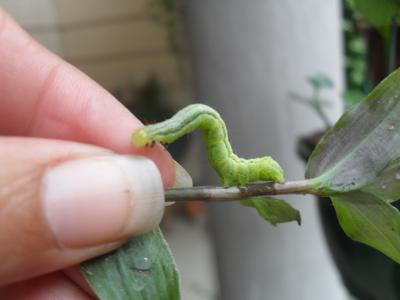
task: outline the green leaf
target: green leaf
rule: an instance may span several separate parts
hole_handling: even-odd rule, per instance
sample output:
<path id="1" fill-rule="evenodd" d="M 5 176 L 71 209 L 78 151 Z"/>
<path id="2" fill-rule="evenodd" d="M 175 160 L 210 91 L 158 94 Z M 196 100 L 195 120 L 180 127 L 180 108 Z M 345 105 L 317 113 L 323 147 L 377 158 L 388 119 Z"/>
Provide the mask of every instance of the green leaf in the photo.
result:
<path id="1" fill-rule="evenodd" d="M 332 129 L 324 136 L 310 157 L 306 172 L 306 177 L 311 178 L 316 192 L 331 197 L 341 226 L 352 239 L 374 247 L 400 263 L 400 215 L 398 210 L 394 207 L 390 203 L 400 198 L 400 71 L 395 71 L 375 88 L 367 98 L 357 106 L 345 113 Z"/>
<path id="2" fill-rule="evenodd" d="M 257 211 L 261 217 L 273 225 L 276 226 L 277 223 L 283 223 L 287 222 L 296 221 L 301 226 L 301 219 L 300 212 L 289 204 L 286 201 L 270 197 L 263 196 L 263 197 L 252 198 L 240 201 L 243 205 L 256 208 Z"/>
<path id="3" fill-rule="evenodd" d="M 390 75 L 375 88 L 369 95 L 366 100 L 344 114 L 331 130 L 324 136 L 310 157 L 306 172 L 306 178 L 319 177 L 315 180 L 315 185 L 329 195 L 357 190 L 379 179 L 379 175 L 393 163 L 400 155 L 400 71 L 398 70 Z"/>
<path id="4" fill-rule="evenodd" d="M 400 159 L 396 159 L 388 164 L 386 168 L 380 172 L 374 180 L 360 189 L 363 193 L 371 194 L 389 203 L 396 201 L 400 199 Z"/>
<path id="5" fill-rule="evenodd" d="M 400 16 L 400 6 L 398 0 L 349 0 L 347 1 L 351 8 L 365 18 L 368 23 L 369 23 L 381 32 L 385 39 L 389 38 L 390 27 L 393 16 Z"/>
<path id="6" fill-rule="evenodd" d="M 113 252 L 86 262 L 81 265 L 81 269 L 94 292 L 102 300 L 126 299 L 149 300 L 176 300 L 180 298 L 179 293 L 179 282 L 177 270 L 169 249 L 159 229 L 156 229 L 151 232 L 132 239 L 123 246 Z"/>
<path id="7" fill-rule="evenodd" d="M 349 193 L 332 198 L 338 219 L 342 227 L 348 236 L 354 240 L 367 244 L 379 250 L 400 264 L 400 213 L 396 208 L 382 200 L 369 194 L 359 193 Z"/>

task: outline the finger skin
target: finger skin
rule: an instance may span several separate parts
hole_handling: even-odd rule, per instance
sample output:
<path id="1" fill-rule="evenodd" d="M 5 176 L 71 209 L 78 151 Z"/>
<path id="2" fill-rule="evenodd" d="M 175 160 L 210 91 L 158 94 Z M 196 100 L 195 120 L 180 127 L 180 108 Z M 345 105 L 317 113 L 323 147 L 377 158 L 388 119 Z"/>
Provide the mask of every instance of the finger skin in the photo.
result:
<path id="1" fill-rule="evenodd" d="M 110 151 L 105 149 L 71 142 L 29 138 L 3 137 L 0 141 L 0 198 L 0 286 L 8 284 L 75 265 L 88 259 L 110 251 L 118 246 L 129 237 L 129 233 L 124 231 L 119 232 L 110 238 L 115 240 L 102 241 L 102 245 L 79 246 L 75 248 L 65 247 L 57 242 L 53 232 L 50 228 L 48 220 L 43 211 L 42 192 L 42 178 L 49 168 L 67 161 L 96 156 L 113 155 Z"/>
<path id="2" fill-rule="evenodd" d="M 0 299 L 9 300 L 51 300 L 55 299 L 60 300 L 84 300 L 95 299 L 81 289 L 61 272 L 57 272 L 28 280 L 26 281 L 10 285 L 6 287 L 0 288 Z"/>
<path id="3" fill-rule="evenodd" d="M 142 126 L 141 122 L 137 119 L 110 94 L 87 76 L 40 45 L 25 32 L 0 7 L 0 135 L 11 135 L 41 137 L 76 141 L 101 146 L 120 153 L 133 153 L 145 155 L 154 160 L 160 170 L 165 185 L 170 186 L 174 179 L 174 164 L 168 152 L 158 145 L 153 148 L 135 149 L 130 142 L 132 132 Z"/>
<path id="4" fill-rule="evenodd" d="M 143 154 L 154 160 L 160 170 L 165 186 L 171 186 L 175 176 L 174 164 L 169 154 L 160 146 L 143 149 L 134 149 L 130 143 L 131 132 L 143 125 L 107 92 L 81 72 L 51 53 L 35 41 L 18 26 L 0 7 L 0 135 L 29 136 L 78 141 L 103 147 L 121 153 L 130 153 Z M 30 180 L 34 180 L 38 174 L 32 171 L 31 178 L 20 179 L 17 172 L 7 175 L 11 183 L 1 192 L 18 199 L 13 206 L 2 207 L 0 200 L 0 223 L 2 228 L 8 230 L 8 234 L 0 234 L 0 244 L 10 246 L 6 239 L 13 237 L 25 242 L 18 247 L 2 248 L 0 254 L 3 259 L 0 263 L 0 267 L 15 270 L 23 270 L 25 274 L 16 274 L 6 277 L 2 284 L 19 280 L 75 264 L 92 257 L 115 248 L 116 244 L 105 245 L 97 249 L 89 249 L 84 253 L 65 252 L 60 256 L 60 249 L 53 245 L 52 235 L 39 229 L 43 223 L 40 219 L 40 215 L 34 208 L 34 201 L 28 201 L 37 191 L 33 189 L 20 189 L 21 185 L 29 187 Z M 69 293 L 76 291 L 75 286 L 54 284 L 46 279 L 41 278 L 25 281 L 20 284 L 0 290 L 0 299 L 23 299 L 27 295 L 33 299 L 87 299 L 78 293 Z M 60 159 L 52 156 L 53 152 L 52 147 L 42 148 L 42 156 L 32 155 L 19 162 L 28 169 L 45 156 L 56 161 Z M 23 212 L 24 221 L 21 227 L 13 228 L 7 222 L 7 218 Z M 78 151 L 73 147 L 65 147 L 65 159 L 71 158 Z M 29 143 L 24 143 L 24 147 L 29 147 Z M 4 255 L 11 251 L 13 255 Z M 25 208 L 21 210 L 19 204 Z M 20 193 L 16 196 L 18 189 Z"/>

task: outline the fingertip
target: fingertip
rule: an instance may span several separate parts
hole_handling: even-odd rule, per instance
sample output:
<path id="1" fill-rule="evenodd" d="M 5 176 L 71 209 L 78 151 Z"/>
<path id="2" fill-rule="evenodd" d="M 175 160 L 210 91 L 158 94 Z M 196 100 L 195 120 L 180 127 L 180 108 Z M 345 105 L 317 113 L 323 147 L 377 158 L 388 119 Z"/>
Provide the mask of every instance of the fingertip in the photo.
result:
<path id="1" fill-rule="evenodd" d="M 175 180 L 176 174 L 176 167 L 173 159 L 169 152 L 161 145 L 157 144 L 151 148 L 135 148 L 134 153 L 138 155 L 142 155 L 147 157 L 152 160 L 153 160 L 160 172 L 164 186 L 164 187 L 168 188 L 173 186 Z"/>

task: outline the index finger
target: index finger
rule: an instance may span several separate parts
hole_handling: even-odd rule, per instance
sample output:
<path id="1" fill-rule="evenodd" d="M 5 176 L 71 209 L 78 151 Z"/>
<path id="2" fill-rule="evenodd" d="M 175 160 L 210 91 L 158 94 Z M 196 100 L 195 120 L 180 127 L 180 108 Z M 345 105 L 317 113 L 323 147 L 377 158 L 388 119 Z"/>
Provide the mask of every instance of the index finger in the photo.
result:
<path id="1" fill-rule="evenodd" d="M 131 133 L 136 129 L 142 126 L 141 122 L 137 119 L 110 94 L 87 76 L 43 47 L 18 26 L 13 19 L 0 8 L 0 134 L 5 135 L 30 136 L 77 141 L 102 146 L 117 152 L 142 154 L 154 160 L 161 172 L 164 182 L 167 186 L 173 183 L 175 170 L 173 162 L 169 154 L 160 145 L 150 149 L 134 149 L 130 142 Z"/>

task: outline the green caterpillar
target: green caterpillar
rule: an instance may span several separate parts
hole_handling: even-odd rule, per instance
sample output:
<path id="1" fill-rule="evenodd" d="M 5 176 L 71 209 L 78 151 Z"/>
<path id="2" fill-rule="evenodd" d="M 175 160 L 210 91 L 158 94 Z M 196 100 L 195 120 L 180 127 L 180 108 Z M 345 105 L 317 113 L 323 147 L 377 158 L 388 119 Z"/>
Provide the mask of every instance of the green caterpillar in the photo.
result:
<path id="1" fill-rule="evenodd" d="M 146 126 L 134 132 L 132 139 L 134 145 L 138 147 L 153 145 L 156 141 L 165 144 L 171 143 L 184 135 L 188 134 L 199 128 L 202 130 L 207 148 L 208 158 L 209 162 L 219 175 L 222 182 L 225 186 L 233 186 L 231 185 L 243 186 L 251 182 L 260 181 L 268 181 L 283 182 L 284 178 L 283 171 L 279 164 L 269 156 L 252 159 L 243 159 L 234 154 L 228 139 L 227 129 L 224 122 L 218 113 L 209 106 L 201 104 L 193 104 L 184 108 L 178 112 L 171 118 L 166 121 Z"/>

